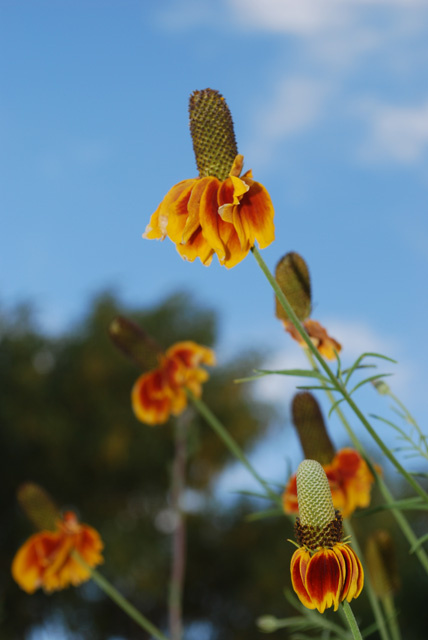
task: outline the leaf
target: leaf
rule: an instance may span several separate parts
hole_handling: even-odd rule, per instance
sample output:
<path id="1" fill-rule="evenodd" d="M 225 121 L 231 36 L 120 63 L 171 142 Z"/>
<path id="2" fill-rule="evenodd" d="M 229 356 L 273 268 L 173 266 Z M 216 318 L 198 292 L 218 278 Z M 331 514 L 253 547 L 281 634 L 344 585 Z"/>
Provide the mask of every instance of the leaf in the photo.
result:
<path id="1" fill-rule="evenodd" d="M 354 372 L 360 365 L 363 359 L 367 357 L 374 357 L 386 360 L 395 364 L 398 362 L 384 355 L 373 352 L 366 352 L 361 355 L 356 360 L 349 370 L 347 375 L 345 379 L 345 386 L 347 385 L 351 376 Z"/>
<path id="2" fill-rule="evenodd" d="M 372 381 L 381 379 L 392 376 L 394 374 L 388 373 L 384 374 L 377 374 L 373 376 L 371 376 L 359 382 L 349 393 L 349 395 L 351 395 L 359 388 L 365 384 Z"/>
<path id="3" fill-rule="evenodd" d="M 261 511 L 255 512 L 246 516 L 245 519 L 246 521 L 251 522 L 272 517 L 283 516 L 286 514 L 280 509 L 277 508 L 273 509 L 269 509 Z"/>
<path id="4" fill-rule="evenodd" d="M 424 542 L 428 541 L 428 533 L 426 534 L 425 534 L 414 543 L 411 547 L 409 552 L 412 553 L 414 553 Z"/>

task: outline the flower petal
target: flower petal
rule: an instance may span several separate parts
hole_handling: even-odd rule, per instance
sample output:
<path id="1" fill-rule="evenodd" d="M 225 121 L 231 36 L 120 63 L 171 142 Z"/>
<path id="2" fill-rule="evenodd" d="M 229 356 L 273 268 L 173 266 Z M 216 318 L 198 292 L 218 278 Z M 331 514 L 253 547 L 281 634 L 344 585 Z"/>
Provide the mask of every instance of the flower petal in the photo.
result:
<path id="1" fill-rule="evenodd" d="M 325 609 L 334 606 L 334 610 L 338 609 L 342 590 L 343 580 L 341 569 L 341 564 L 336 554 L 331 549 L 323 548 L 315 552 L 308 564 L 305 579 L 305 586 L 311 600 L 320 613 L 323 613 Z"/>
<path id="2" fill-rule="evenodd" d="M 265 248 L 275 240 L 275 230 L 273 221 L 274 217 L 274 208 L 269 194 L 265 188 L 260 183 L 247 179 L 249 186 L 249 191 L 242 198 L 240 205 L 240 215 L 245 232 L 251 246 L 253 247 L 256 239 L 261 249 Z"/>
<path id="3" fill-rule="evenodd" d="M 293 588 L 303 605 L 310 609 L 315 609 L 316 607 L 308 593 L 305 584 L 305 577 L 307 566 L 310 560 L 310 553 L 305 548 L 301 547 L 295 551 L 292 557 L 290 569 L 291 569 L 291 577 Z"/>

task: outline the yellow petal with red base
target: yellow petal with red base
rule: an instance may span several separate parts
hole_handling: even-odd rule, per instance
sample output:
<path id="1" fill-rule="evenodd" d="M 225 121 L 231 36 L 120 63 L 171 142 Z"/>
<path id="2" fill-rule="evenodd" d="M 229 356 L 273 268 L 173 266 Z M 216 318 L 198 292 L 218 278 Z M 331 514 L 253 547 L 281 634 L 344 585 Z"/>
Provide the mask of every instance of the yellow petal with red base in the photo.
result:
<path id="1" fill-rule="evenodd" d="M 334 610 L 337 610 L 341 597 L 341 592 L 343 584 L 343 578 L 341 568 L 341 563 L 337 556 L 332 549 L 322 548 L 313 555 L 308 563 L 305 576 L 305 587 L 312 602 L 321 614 L 325 609 L 334 606 Z"/>
<path id="2" fill-rule="evenodd" d="M 302 547 L 296 550 L 293 555 L 291 561 L 291 578 L 293 587 L 301 602 L 309 609 L 315 609 L 316 607 L 307 591 L 305 584 L 305 579 L 307 567 L 311 557 L 309 551 Z"/>

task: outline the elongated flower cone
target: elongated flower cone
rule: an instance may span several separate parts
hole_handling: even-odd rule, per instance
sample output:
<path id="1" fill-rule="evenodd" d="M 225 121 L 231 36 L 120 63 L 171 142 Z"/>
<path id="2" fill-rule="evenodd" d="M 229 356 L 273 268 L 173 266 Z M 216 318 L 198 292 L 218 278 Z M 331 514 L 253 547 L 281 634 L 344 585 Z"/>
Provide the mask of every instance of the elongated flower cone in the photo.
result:
<path id="1" fill-rule="evenodd" d="M 321 354 L 328 359 L 335 359 L 335 352 L 340 353 L 341 345 L 335 339 L 331 337 L 320 323 L 310 318 L 312 302 L 311 297 L 311 286 L 309 270 L 305 260 L 297 252 L 289 252 L 282 257 L 276 266 L 275 277 L 279 286 L 291 305 L 295 314 L 302 323 L 305 330 L 312 342 Z M 302 347 L 307 348 L 305 341 L 292 323 L 279 301 L 275 297 L 276 307 L 276 315 L 283 323 L 285 329 Z"/>

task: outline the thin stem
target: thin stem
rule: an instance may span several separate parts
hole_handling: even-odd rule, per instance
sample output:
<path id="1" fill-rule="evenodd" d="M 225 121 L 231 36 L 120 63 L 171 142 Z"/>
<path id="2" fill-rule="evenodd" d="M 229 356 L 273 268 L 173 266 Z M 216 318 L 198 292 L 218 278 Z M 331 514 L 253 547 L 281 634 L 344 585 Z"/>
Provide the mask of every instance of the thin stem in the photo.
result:
<path id="1" fill-rule="evenodd" d="M 301 337 L 312 354 L 331 381 L 336 391 L 340 393 L 348 404 L 352 409 L 376 443 L 385 455 L 412 487 L 424 500 L 428 502 L 428 495 L 419 484 L 404 468 L 398 461 L 382 440 L 354 402 L 343 384 L 338 380 L 316 348 L 313 344 L 286 297 L 264 262 L 257 248 L 254 246 L 251 250 L 256 260 L 272 287 L 281 305 L 285 311 Z"/>
<path id="2" fill-rule="evenodd" d="M 127 600 L 117 591 L 113 585 L 96 570 L 90 567 L 84 560 L 77 551 L 73 551 L 72 554 L 75 559 L 91 574 L 91 577 L 104 592 L 109 597 L 131 618 L 142 628 L 158 640 L 168 640 L 168 638 L 144 616 Z"/>
<path id="3" fill-rule="evenodd" d="M 342 609 L 345 614 L 347 620 L 353 636 L 354 640 L 362 640 L 362 636 L 357 623 L 355 617 L 349 604 L 345 599 L 342 604 Z"/>
<path id="4" fill-rule="evenodd" d="M 177 520 L 172 539 L 172 562 L 169 599 L 169 621 L 171 640 L 181 640 L 182 634 L 182 601 L 186 559 L 186 525 L 180 502 L 182 497 L 185 486 L 186 465 L 187 457 L 187 424 L 190 416 L 188 411 L 177 418 L 174 425 L 175 437 L 175 446 L 171 484 L 171 503 Z"/>
<path id="5" fill-rule="evenodd" d="M 401 634 L 400 629 L 398 624 L 397 615 L 394 604 L 393 596 L 390 593 L 382 597 L 382 603 L 384 607 L 390 630 L 392 640 L 401 640 Z"/>
<path id="6" fill-rule="evenodd" d="M 245 467 L 256 480 L 263 488 L 268 497 L 282 507 L 282 501 L 280 496 L 273 492 L 267 483 L 257 472 L 251 464 L 242 450 L 227 430 L 211 411 L 202 399 L 196 397 L 191 391 L 187 389 L 187 394 L 194 406 L 223 441 L 231 452 Z"/>
<path id="7" fill-rule="evenodd" d="M 352 540 L 352 545 L 356 553 L 363 565 L 364 573 L 364 587 L 368 597 L 371 606 L 378 630 L 382 640 L 390 640 L 390 635 L 388 631 L 383 613 L 376 595 L 373 588 L 369 574 L 365 567 L 363 554 L 350 522 L 345 519 L 343 523 L 344 529 L 347 536 L 351 536 Z"/>

